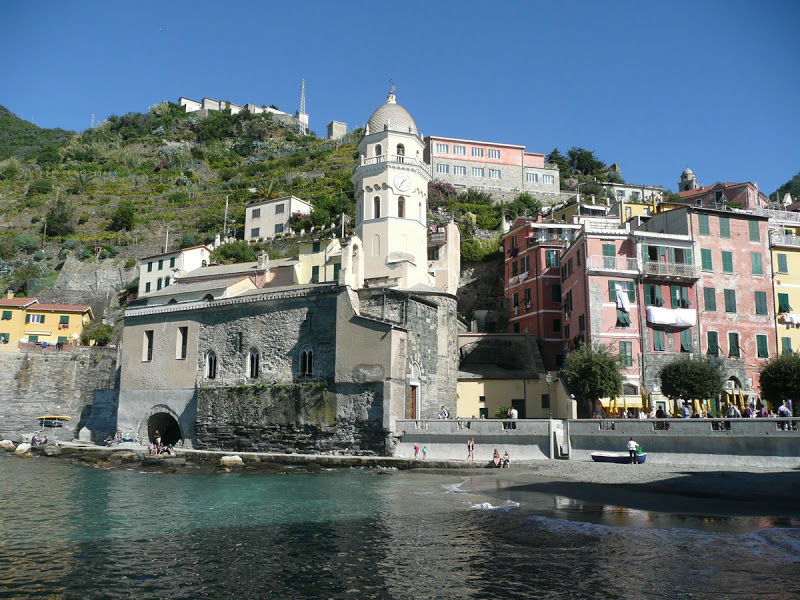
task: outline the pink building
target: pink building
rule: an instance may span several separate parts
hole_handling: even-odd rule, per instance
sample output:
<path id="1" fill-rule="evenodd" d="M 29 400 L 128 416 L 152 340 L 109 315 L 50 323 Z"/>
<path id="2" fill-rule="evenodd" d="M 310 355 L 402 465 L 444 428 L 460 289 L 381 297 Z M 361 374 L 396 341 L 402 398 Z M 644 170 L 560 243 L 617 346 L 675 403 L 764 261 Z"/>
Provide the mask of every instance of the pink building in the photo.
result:
<path id="1" fill-rule="evenodd" d="M 561 251 L 581 226 L 561 223 L 543 223 L 540 216 L 536 219 L 518 217 L 504 238 L 505 260 L 504 294 L 508 302 L 509 318 L 509 331 L 514 332 L 530 333 L 536 336 L 541 356 L 547 370 L 554 370 L 562 366 L 564 355 L 562 333 L 560 261 Z"/>

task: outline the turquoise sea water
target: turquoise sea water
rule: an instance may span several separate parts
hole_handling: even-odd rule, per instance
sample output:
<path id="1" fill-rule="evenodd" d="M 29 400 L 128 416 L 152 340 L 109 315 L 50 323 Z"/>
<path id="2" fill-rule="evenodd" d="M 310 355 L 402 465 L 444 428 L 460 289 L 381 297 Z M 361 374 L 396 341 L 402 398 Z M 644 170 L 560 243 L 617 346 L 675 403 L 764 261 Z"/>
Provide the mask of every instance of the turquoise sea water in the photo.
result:
<path id="1" fill-rule="evenodd" d="M 170 474 L 98 469 L 42 457 L 26 460 L 0 454 L 0 598 L 694 598 L 800 598 L 800 522 L 789 518 L 678 516 L 593 505 L 550 494 L 523 493 L 496 481 L 496 475 L 481 477 L 373 470 L 332 470 L 319 473 L 289 472 L 283 474 L 209 473 L 198 470 Z"/>

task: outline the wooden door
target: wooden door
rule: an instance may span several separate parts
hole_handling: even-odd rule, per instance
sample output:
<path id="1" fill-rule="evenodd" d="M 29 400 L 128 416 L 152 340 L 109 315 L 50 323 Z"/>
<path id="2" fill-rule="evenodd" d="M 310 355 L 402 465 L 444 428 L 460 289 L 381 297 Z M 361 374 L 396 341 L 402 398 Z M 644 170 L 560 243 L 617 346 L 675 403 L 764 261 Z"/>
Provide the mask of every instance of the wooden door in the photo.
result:
<path id="1" fill-rule="evenodd" d="M 409 418 L 414 419 L 418 418 L 417 411 L 417 386 L 409 386 Z"/>

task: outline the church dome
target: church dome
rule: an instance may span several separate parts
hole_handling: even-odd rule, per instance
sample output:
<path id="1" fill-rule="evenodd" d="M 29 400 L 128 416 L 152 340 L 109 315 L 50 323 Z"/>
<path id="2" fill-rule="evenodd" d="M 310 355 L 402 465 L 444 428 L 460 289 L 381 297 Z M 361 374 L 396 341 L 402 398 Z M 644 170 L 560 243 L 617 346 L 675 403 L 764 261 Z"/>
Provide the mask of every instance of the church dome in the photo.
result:
<path id="1" fill-rule="evenodd" d="M 694 175 L 693 171 L 689 168 L 688 167 L 683 171 L 682 175 L 685 177 L 687 177 L 691 175 Z"/>
<path id="2" fill-rule="evenodd" d="M 385 104 L 376 109 L 368 121 L 368 133 L 375 133 L 384 131 L 385 125 L 388 130 L 419 135 L 415 121 L 404 107 L 396 103 L 394 94 L 390 93 Z"/>

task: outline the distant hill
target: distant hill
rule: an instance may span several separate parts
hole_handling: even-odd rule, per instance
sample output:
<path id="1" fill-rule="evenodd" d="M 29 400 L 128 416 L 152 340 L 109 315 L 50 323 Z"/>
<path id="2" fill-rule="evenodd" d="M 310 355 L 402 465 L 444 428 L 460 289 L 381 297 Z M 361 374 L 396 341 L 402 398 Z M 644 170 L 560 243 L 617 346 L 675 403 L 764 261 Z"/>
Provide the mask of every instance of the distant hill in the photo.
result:
<path id="1" fill-rule="evenodd" d="M 800 171 L 792 179 L 778 188 L 777 193 L 777 197 L 778 201 L 782 201 L 785 194 L 788 193 L 796 200 L 800 199 Z M 774 192 L 770 197 L 774 197 Z"/>
<path id="2" fill-rule="evenodd" d="M 76 135 L 75 132 L 59 129 L 44 129 L 37 126 L 16 116 L 5 107 L 0 106 L 0 161 L 14 156 L 22 161 L 37 155 L 49 146 L 63 147 L 70 138 Z"/>

